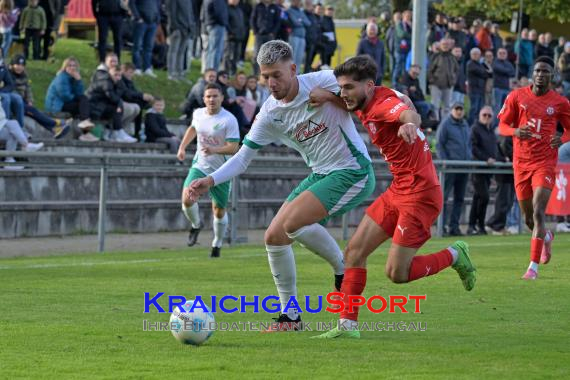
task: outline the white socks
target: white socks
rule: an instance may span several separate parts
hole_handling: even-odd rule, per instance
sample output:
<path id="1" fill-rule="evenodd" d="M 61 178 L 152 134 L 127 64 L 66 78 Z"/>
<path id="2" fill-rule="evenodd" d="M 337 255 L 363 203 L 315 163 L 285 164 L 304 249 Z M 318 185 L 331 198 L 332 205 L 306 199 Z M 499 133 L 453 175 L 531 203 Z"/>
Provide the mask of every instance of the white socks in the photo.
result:
<path id="1" fill-rule="evenodd" d="M 359 322 L 348 319 L 342 318 L 339 321 L 339 330 L 347 330 L 349 331 L 354 330 L 358 330 L 358 323 Z"/>
<path id="2" fill-rule="evenodd" d="M 453 258 L 452 261 L 452 265 L 456 263 L 458 257 L 458 253 L 457 250 L 450 246 L 450 247 L 447 248 L 448 250 L 451 254 Z"/>
<path id="3" fill-rule="evenodd" d="M 343 253 L 334 239 L 323 226 L 315 222 L 314 224 L 303 227 L 292 233 L 286 233 L 290 238 L 300 243 L 313 252 L 325 259 L 333 267 L 334 275 L 344 274 L 344 268 Z"/>
<path id="4" fill-rule="evenodd" d="M 551 231 L 549 230 L 547 230 L 544 238 L 544 243 L 549 243 L 553 240 L 553 236 Z"/>
<path id="5" fill-rule="evenodd" d="M 194 203 L 191 207 L 186 207 L 183 203 L 182 208 L 183 212 L 187 219 L 191 222 L 192 226 L 192 228 L 199 228 L 200 224 L 200 221 L 199 208 L 197 203 Z"/>
<path id="6" fill-rule="evenodd" d="M 531 261 L 529 265 L 528 269 L 531 269 L 535 271 L 536 272 L 538 272 L 539 264 L 532 261 Z"/>
<path id="7" fill-rule="evenodd" d="M 293 251 L 291 245 L 279 246 L 266 245 L 266 249 L 268 254 L 268 258 L 271 271 L 279 296 L 281 304 L 281 309 L 283 312 L 291 296 L 297 298 L 296 277 L 296 269 Z M 298 311 L 296 310 L 289 309 L 287 313 L 288 317 L 295 321 L 298 317 Z"/>
<path id="8" fill-rule="evenodd" d="M 213 224 L 214 238 L 212 243 L 212 247 L 216 247 L 221 248 L 222 246 L 228 222 L 228 216 L 226 212 L 222 218 L 213 217 Z"/>

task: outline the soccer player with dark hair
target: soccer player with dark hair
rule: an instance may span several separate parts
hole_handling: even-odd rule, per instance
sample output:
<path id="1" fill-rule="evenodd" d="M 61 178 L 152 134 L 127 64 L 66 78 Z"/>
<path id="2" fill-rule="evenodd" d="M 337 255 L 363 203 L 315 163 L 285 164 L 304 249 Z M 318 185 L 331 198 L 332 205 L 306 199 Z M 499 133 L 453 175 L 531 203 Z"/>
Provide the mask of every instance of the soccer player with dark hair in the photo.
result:
<path id="1" fill-rule="evenodd" d="M 562 143 L 570 141 L 570 104 L 568 100 L 551 89 L 554 73 L 554 62 L 550 57 L 542 56 L 535 61 L 532 85 L 514 90 L 508 96 L 498 116 L 500 121 L 499 130 L 501 135 L 512 136 L 514 145 L 513 162 L 516 195 L 525 218 L 525 223 L 532 232 L 530 252 L 530 264 L 522 279 L 533 280 L 537 278 L 539 263 L 547 264 L 551 257 L 551 246 L 554 236 L 550 230 L 546 230 L 545 221 L 545 212 L 555 181 L 555 171 L 558 155 L 558 148 Z M 556 130 L 559 122 L 565 130 L 562 136 L 558 135 Z"/>
<path id="2" fill-rule="evenodd" d="M 476 270 L 470 259 L 468 244 L 460 240 L 436 253 L 416 257 L 417 250 L 431 237 L 430 228 L 442 209 L 442 193 L 426 138 L 419 128 L 421 121 L 409 99 L 402 94 L 382 86 L 375 86 L 376 65 L 370 57 L 362 55 L 352 58 L 335 69 L 334 73 L 340 86 L 340 96 L 345 102 L 349 111 L 354 111 L 368 131 L 372 143 L 377 146 L 387 162 L 393 177 L 391 185 L 367 210 L 353 237 L 349 241 L 345 253 L 345 275 L 341 290 L 344 295 L 345 309 L 341 311 L 339 326 L 317 337 L 320 338 L 360 338 L 357 321 L 359 309 L 348 306 L 349 297 L 362 294 L 366 284 L 366 261 L 368 256 L 385 241 L 392 237 L 386 268 L 386 275 L 395 283 L 406 283 L 435 274 L 451 265 L 457 271 L 465 289 L 469 291 L 473 289 L 476 279 Z"/>

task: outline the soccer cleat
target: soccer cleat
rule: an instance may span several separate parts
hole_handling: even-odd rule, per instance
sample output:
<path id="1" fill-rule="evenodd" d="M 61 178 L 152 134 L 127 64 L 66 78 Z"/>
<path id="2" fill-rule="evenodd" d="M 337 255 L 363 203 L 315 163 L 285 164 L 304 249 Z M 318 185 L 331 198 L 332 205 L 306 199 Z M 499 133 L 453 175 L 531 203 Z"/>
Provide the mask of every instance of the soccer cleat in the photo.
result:
<path id="1" fill-rule="evenodd" d="M 292 320 L 287 314 L 283 314 L 281 313 L 278 318 L 273 318 L 274 321 L 268 329 L 261 332 L 263 333 L 286 332 L 291 332 L 303 330 L 302 321 L 299 315 L 296 320 Z"/>
<path id="2" fill-rule="evenodd" d="M 450 246 L 457 251 L 458 255 L 456 262 L 452 266 L 457 272 L 459 276 L 462 281 L 464 287 L 467 291 L 471 291 L 474 288 L 476 280 L 476 267 L 472 263 L 469 254 L 469 247 L 467 243 L 462 241 L 457 241 Z"/>
<path id="3" fill-rule="evenodd" d="M 340 329 L 336 327 L 322 334 L 315 336 L 311 337 L 311 339 L 328 339 L 341 338 L 360 339 L 360 331 L 356 330 L 350 330 Z"/>
<path id="4" fill-rule="evenodd" d="M 540 260 L 540 264 L 548 264 L 551 258 L 552 243 L 554 239 L 554 235 L 551 231 L 547 231 L 547 234 L 550 233 L 551 237 L 549 242 L 546 242 L 546 238 L 544 241 L 543 248 L 541 254 Z"/>
<path id="5" fill-rule="evenodd" d="M 199 227 L 195 228 L 191 228 L 190 232 L 189 233 L 187 245 L 190 246 L 194 246 L 197 242 L 198 237 L 200 232 L 202 228 L 202 224 L 200 224 Z"/>
<path id="6" fill-rule="evenodd" d="M 521 278 L 525 280 L 536 280 L 538 276 L 538 274 L 535 270 L 531 269 L 528 269 L 527 271 Z"/>
<path id="7" fill-rule="evenodd" d="M 219 247 L 212 247 L 211 253 L 210 256 L 212 258 L 219 258 L 221 254 L 221 248 Z"/>
<path id="8" fill-rule="evenodd" d="M 336 291 L 340 292 L 341 289 L 344 276 L 344 274 L 338 274 L 340 275 L 335 274 L 335 286 L 334 286 Z"/>

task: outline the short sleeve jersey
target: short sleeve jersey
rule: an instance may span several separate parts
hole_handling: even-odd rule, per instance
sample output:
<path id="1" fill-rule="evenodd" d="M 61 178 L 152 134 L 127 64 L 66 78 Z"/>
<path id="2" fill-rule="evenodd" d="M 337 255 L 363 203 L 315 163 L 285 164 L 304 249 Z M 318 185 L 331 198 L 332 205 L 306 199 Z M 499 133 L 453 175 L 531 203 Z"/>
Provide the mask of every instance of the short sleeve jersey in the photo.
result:
<path id="1" fill-rule="evenodd" d="M 388 88 L 380 86 L 375 89 L 374 96 L 364 110 L 355 112 L 368 131 L 371 141 L 380 151 L 386 161 L 393 176 L 393 180 L 390 188 L 394 193 L 403 195 L 417 193 L 438 186 L 439 182 L 432 159 L 429 145 L 422 131 L 418 129 L 418 136 L 414 144 L 409 144 L 397 135 L 399 128 L 402 124 L 399 120 L 401 113 L 409 109 L 399 96 L 403 95 Z"/>
<path id="2" fill-rule="evenodd" d="M 227 142 L 239 142 L 240 138 L 238 123 L 236 118 L 229 112 L 223 108 L 216 115 L 211 115 L 207 113 L 207 108 L 203 107 L 194 111 L 191 127 L 195 129 L 197 133 L 197 150 L 193 160 L 192 167 L 198 169 L 207 175 L 212 173 L 225 163 L 227 156 L 218 154 L 205 155 L 202 151 L 202 147 L 221 147 Z"/>
<path id="3" fill-rule="evenodd" d="M 309 93 L 315 88 L 319 87 L 335 93 L 339 92 L 339 87 L 331 69 L 318 72 L 297 76 L 299 83 L 299 91 L 297 95 L 291 102 L 285 103 L 270 96 L 264 104 L 255 119 L 250 131 L 244 140 L 244 144 L 253 149 L 258 149 L 271 143 L 279 141 L 288 146 L 298 151 L 315 174 L 327 174 L 335 170 L 348 169 L 359 169 L 370 164 L 370 159 L 365 145 L 357 131 L 349 113 L 328 102 L 319 107 L 314 108 L 309 106 Z"/>
<path id="4" fill-rule="evenodd" d="M 532 86 L 513 90 L 508 96 L 498 116 L 502 123 L 517 128 L 528 124 L 533 134 L 531 138 L 523 140 L 513 137 L 513 164 L 516 168 L 524 170 L 533 170 L 545 167 L 556 166 L 558 155 L 558 150 L 550 146 L 551 138 L 556 133 L 556 129 L 559 122 L 568 132 L 570 128 L 570 104 L 568 100 L 552 90 L 541 96 L 536 96 L 532 91 Z"/>

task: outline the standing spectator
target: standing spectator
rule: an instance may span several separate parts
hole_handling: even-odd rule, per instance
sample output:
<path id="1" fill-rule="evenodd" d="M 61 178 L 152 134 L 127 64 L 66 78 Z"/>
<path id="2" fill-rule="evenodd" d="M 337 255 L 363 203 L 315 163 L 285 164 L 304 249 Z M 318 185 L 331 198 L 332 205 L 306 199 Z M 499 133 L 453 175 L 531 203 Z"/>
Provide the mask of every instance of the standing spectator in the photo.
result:
<path id="1" fill-rule="evenodd" d="M 289 36 L 289 42 L 292 48 L 293 54 L 293 60 L 296 65 L 297 74 L 301 73 L 301 64 L 302 66 L 306 45 L 306 29 L 311 27 L 311 23 L 305 14 L 300 8 L 301 0 L 291 0 L 291 5 L 287 11 L 289 22 L 291 26 L 291 32 Z"/>
<path id="2" fill-rule="evenodd" d="M 498 49 L 503 47 L 503 42 L 502 37 L 501 37 L 499 32 L 500 28 L 498 24 L 497 25 L 496 23 L 492 25 L 491 32 L 491 38 L 493 46 L 493 52 L 496 56 Z"/>
<path id="3" fill-rule="evenodd" d="M 514 178 L 513 174 L 495 174 L 495 180 L 497 184 L 497 190 L 495 204 L 495 209 L 494 213 L 486 223 L 489 232 L 490 232 L 494 235 L 503 235 L 508 233 L 506 229 L 507 217 L 509 211 L 512 207 L 515 195 L 514 182 Z M 512 162 L 512 154 L 513 150 L 512 145 L 512 136 L 499 136 L 497 147 L 497 161 L 502 162 Z"/>
<path id="4" fill-rule="evenodd" d="M 438 158 L 444 160 L 471 160 L 471 150 L 470 128 L 464 118 L 464 108 L 462 103 L 454 103 L 450 115 L 439 124 L 436 136 L 437 142 L 436 146 Z M 468 173 L 448 173 L 445 175 L 444 194 L 443 200 L 444 204 L 444 226 L 449 219 L 446 234 L 452 236 L 459 236 L 463 235 L 459 227 L 459 223 L 462 211 L 468 178 Z M 454 197 L 451 215 L 448 215 L 447 206 L 447 200 L 453 189 Z"/>
<path id="5" fill-rule="evenodd" d="M 394 45 L 395 55 L 395 62 L 392 74 L 392 85 L 395 87 L 399 79 L 404 71 L 406 59 L 411 47 L 412 23 L 412 12 L 408 10 L 403 12 L 401 23 L 396 24 Z"/>
<path id="6" fill-rule="evenodd" d="M 16 151 L 18 144 L 21 146 L 24 151 L 32 152 L 42 149 L 44 145 L 43 143 L 30 143 L 23 130 L 20 124 L 16 120 L 8 119 L 2 107 L 0 105 L 0 140 L 6 140 L 6 151 Z M 16 162 L 15 158 L 11 157 L 6 157 L 3 162 L 12 164 Z M 13 170 L 23 169 L 23 166 L 15 166 L 5 166 L 4 169 Z"/>
<path id="7" fill-rule="evenodd" d="M 30 40 L 33 44 L 33 60 L 40 60 L 40 49 L 41 37 L 45 32 L 47 27 L 46 16 L 43 8 L 38 6 L 39 0 L 29 0 L 28 5 L 24 10 L 20 19 L 20 30 L 25 30 L 24 47 L 24 56 L 28 60 Z"/>
<path id="8" fill-rule="evenodd" d="M 546 35 L 541 33 L 538 37 L 538 41 L 535 47 L 535 57 L 546 56 L 547 56 L 553 59 L 554 57 L 554 49 L 550 46 L 550 42 L 546 41 Z"/>
<path id="9" fill-rule="evenodd" d="M 312 72 L 312 65 L 314 58 L 316 54 L 316 49 L 320 42 L 321 32 L 320 19 L 314 12 L 313 0 L 305 0 L 304 12 L 311 25 L 306 29 L 306 43 L 305 54 L 304 73 Z"/>
<path id="10" fill-rule="evenodd" d="M 129 0 L 129 7 L 133 16 L 135 23 L 133 34 L 133 45 L 132 52 L 133 62 L 137 68 L 134 75 L 140 75 L 144 74 L 153 78 L 157 78 L 152 69 L 152 55 L 156 31 L 160 20 L 160 0 Z"/>
<path id="11" fill-rule="evenodd" d="M 466 67 L 464 58 L 463 53 L 461 47 L 456 46 L 452 50 L 452 54 L 456 59 L 458 63 L 458 70 L 456 82 L 453 89 L 452 96 L 452 103 L 464 103 L 464 100 L 466 92 Z"/>
<path id="12" fill-rule="evenodd" d="M 431 60 L 427 74 L 432 98 L 432 103 L 438 121 L 442 120 L 449 115 L 452 95 L 452 92 L 457 80 L 457 76 L 459 69 L 459 65 L 456 58 L 450 53 L 450 42 L 446 37 L 440 41 L 440 51 L 434 54 Z M 443 110 L 440 117 L 440 108 L 442 102 L 443 104 Z"/>
<path id="13" fill-rule="evenodd" d="M 366 27 L 366 36 L 360 40 L 357 48 L 356 55 L 369 55 L 375 62 L 378 68 L 376 80 L 376 85 L 381 85 L 384 76 L 385 60 L 385 50 L 383 42 L 378 37 L 378 26 L 374 23 L 369 23 Z"/>
<path id="14" fill-rule="evenodd" d="M 253 58 L 253 66 L 255 75 L 259 75 L 259 67 L 256 60 L 259 49 L 264 43 L 274 39 L 277 31 L 280 25 L 280 10 L 276 5 L 272 4 L 272 0 L 261 0 L 254 8 L 251 17 L 251 24 L 255 38 L 255 44 Z"/>
<path id="15" fill-rule="evenodd" d="M 446 35 L 448 31 L 447 26 L 447 20 L 445 16 L 441 13 L 437 13 L 434 22 L 430 28 L 428 35 L 428 44 L 431 45 L 435 42 L 442 40 Z"/>
<path id="16" fill-rule="evenodd" d="M 454 40 L 455 42 L 454 46 L 465 50 L 466 42 L 466 38 L 467 38 L 466 34 L 463 30 L 464 22 L 462 18 L 452 18 L 450 25 L 451 27 L 448 33 L 450 38 Z"/>
<path id="17" fill-rule="evenodd" d="M 134 121 L 135 126 L 134 137 L 140 141 L 144 140 L 141 135 L 142 127 L 142 110 L 149 107 L 154 98 L 151 94 L 141 92 L 134 85 L 133 79 L 136 68 L 133 63 L 126 63 L 121 65 L 122 80 L 119 84 L 121 88 L 121 99 L 125 102 L 137 104 L 141 110 L 136 117 Z"/>
<path id="18" fill-rule="evenodd" d="M 473 124 L 471 133 L 472 151 L 473 160 L 486 162 L 490 166 L 495 165 L 497 154 L 497 138 L 492 125 L 493 112 L 491 106 L 484 106 L 479 113 L 479 119 Z M 485 225 L 486 211 L 489 200 L 489 192 L 492 174 L 482 173 L 474 173 L 472 176 L 474 191 L 473 200 L 469 217 L 469 226 L 467 232 L 470 235 L 479 234 L 486 235 Z"/>
<path id="19" fill-rule="evenodd" d="M 33 99 L 30 82 L 25 71 L 25 66 L 26 62 L 23 55 L 16 55 L 12 60 L 10 66 L 10 71 L 14 81 L 14 91 L 23 98 L 25 115 L 31 118 L 37 122 L 43 127 L 52 133 L 55 139 L 58 139 L 64 136 L 70 129 L 70 122 L 60 118 L 54 119 L 48 116 L 33 106 Z"/>
<path id="20" fill-rule="evenodd" d="M 486 20 L 483 25 L 476 34 L 475 36 L 478 42 L 478 46 L 483 53 L 489 50 L 493 51 L 493 43 L 491 33 L 492 21 Z"/>
<path id="21" fill-rule="evenodd" d="M 289 19 L 289 15 L 286 8 L 284 4 L 286 0 L 274 0 L 274 3 L 278 8 L 280 12 L 280 21 L 279 28 L 276 34 L 275 38 L 279 40 L 288 41 L 291 30 L 291 24 Z"/>
<path id="22" fill-rule="evenodd" d="M 166 5 L 166 11 L 168 22 L 167 26 L 169 43 L 167 59 L 168 80 L 178 80 L 184 78 L 184 61 L 187 54 L 186 49 L 190 48 L 189 41 L 194 39 L 196 35 L 196 31 L 197 27 L 195 21 L 195 17 L 193 9 L 193 1 L 183 0 L 167 0 Z"/>
<path id="23" fill-rule="evenodd" d="M 40 59 L 45 60 L 49 59 L 50 46 L 55 43 L 55 35 L 57 31 L 55 24 L 59 16 L 62 0 L 39 0 L 39 5 L 44 11 L 46 18 L 46 29 L 42 36 L 43 43 L 42 50 L 40 55 Z"/>
<path id="24" fill-rule="evenodd" d="M 478 42 L 476 38 L 476 34 L 479 28 L 478 26 L 472 25 L 467 31 L 466 38 L 466 42 L 464 50 L 466 53 L 471 51 L 474 48 L 478 46 Z"/>
<path id="25" fill-rule="evenodd" d="M 224 51 L 223 65 L 224 69 L 232 76 L 235 75 L 237 64 L 240 59 L 241 45 L 245 38 L 246 28 L 244 21 L 244 16 L 242 10 L 238 5 L 239 0 L 228 0 L 229 27 L 226 36 Z"/>
<path id="26" fill-rule="evenodd" d="M 529 32 L 527 28 L 523 28 L 521 31 L 521 36 L 515 44 L 515 52 L 518 56 L 519 71 L 518 78 L 519 79 L 524 76 L 529 78 L 529 74 L 534 61 L 534 47 L 532 42 L 529 38 Z"/>
<path id="27" fill-rule="evenodd" d="M 7 57 L 12 43 L 13 37 L 13 28 L 17 22 L 20 11 L 18 8 L 14 8 L 13 0 L 0 0 L 0 34 L 2 37 L 2 43 L 1 48 Z"/>
<path id="28" fill-rule="evenodd" d="M 476 119 L 479 112 L 484 104 L 486 80 L 492 75 L 492 68 L 487 68 L 484 64 L 480 63 L 481 53 L 480 48 L 473 48 L 470 53 L 471 60 L 467 64 L 467 72 L 468 92 L 470 103 L 470 111 L 468 119 L 468 122 L 473 123 Z"/>
<path id="29" fill-rule="evenodd" d="M 331 6 L 327 6 L 323 17 L 321 21 L 322 49 L 321 53 L 322 63 L 325 67 L 330 68 L 331 66 L 331 60 L 337 47 L 336 30 L 334 20 L 334 8 Z"/>
<path id="30" fill-rule="evenodd" d="M 152 108 L 145 114 L 145 129 L 146 141 L 150 143 L 155 142 L 160 142 L 168 144 L 170 154 L 177 154 L 180 143 L 180 139 L 174 134 L 167 129 L 167 124 L 166 119 L 163 113 L 165 108 L 165 100 L 159 97 L 156 97 L 153 102 Z"/>
<path id="31" fill-rule="evenodd" d="M 106 54 L 108 32 L 111 28 L 113 35 L 113 50 L 117 56 L 120 58 L 122 46 L 122 36 L 123 10 L 121 7 L 121 0 L 92 0 L 92 10 L 97 22 L 98 38 L 98 49 L 100 62 L 104 61 Z"/>
<path id="32" fill-rule="evenodd" d="M 511 62 L 509 62 L 507 58 L 508 54 L 506 48 L 499 48 L 497 52 L 497 59 L 494 60 L 493 65 L 493 84 L 494 112 L 496 116 L 498 113 L 502 107 L 505 100 L 510 91 L 510 80 L 515 77 L 515 69 Z"/>
<path id="33" fill-rule="evenodd" d="M 90 119 L 89 103 L 87 98 L 84 94 L 84 87 L 80 73 L 78 60 L 73 57 L 68 57 L 63 61 L 62 66 L 48 88 L 44 108 L 46 112 L 51 113 L 68 112 L 74 117 L 79 117 L 80 121 L 78 127 L 83 130 L 87 131 L 95 126 Z"/>
<path id="34" fill-rule="evenodd" d="M 386 32 L 386 37 L 385 39 L 386 43 L 386 47 L 388 51 L 390 67 L 390 72 L 394 72 L 396 58 L 397 50 L 395 46 L 396 34 L 396 27 L 402 20 L 402 14 L 399 12 L 395 12 L 392 17 L 392 21 Z"/>
<path id="35" fill-rule="evenodd" d="M 565 43 L 564 51 L 561 55 L 558 61 L 558 68 L 560 72 L 561 77 L 564 91 L 564 96 L 570 97 L 570 41 Z"/>
<path id="36" fill-rule="evenodd" d="M 566 39 L 564 36 L 560 36 L 558 40 L 558 44 L 555 48 L 554 50 L 555 54 L 554 58 L 555 62 L 558 62 L 560 57 L 564 52 L 565 42 L 566 44 Z"/>
<path id="37" fill-rule="evenodd" d="M 241 69 L 245 60 L 245 55 L 250 35 L 251 27 L 251 17 L 253 9 L 251 5 L 250 0 L 239 0 L 239 6 L 244 16 L 244 21 L 245 29 L 244 40 L 242 40 L 241 45 L 240 55 L 238 65 Z"/>
<path id="38" fill-rule="evenodd" d="M 487 70 L 490 74 L 485 83 L 485 97 L 484 104 L 492 107 L 494 106 L 493 99 L 493 74 L 492 70 L 494 58 L 493 50 L 487 50 L 484 54 L 484 58 L 482 64 Z"/>
<path id="39" fill-rule="evenodd" d="M 566 142 L 559 147 L 558 154 L 558 163 L 570 164 L 570 142 Z M 557 219 L 556 232 L 566 232 L 564 233 L 570 232 L 570 219 L 569 221 L 570 216 L 566 215 L 566 217 L 562 216 L 558 216 Z"/>
<path id="40" fill-rule="evenodd" d="M 420 65 L 412 64 L 408 72 L 404 73 L 401 82 L 402 88 L 406 94 L 410 99 L 414 105 L 423 120 L 428 119 L 429 114 L 431 110 L 430 104 L 425 101 L 425 97 L 421 88 L 419 81 L 419 77 L 421 70 Z"/>
<path id="41" fill-rule="evenodd" d="M 226 0 L 204 0 L 203 7 L 205 7 L 205 23 L 208 35 L 208 48 L 206 58 L 206 67 L 219 68 L 223 56 L 224 48 L 224 41 L 229 22 L 228 17 L 228 5 Z"/>

